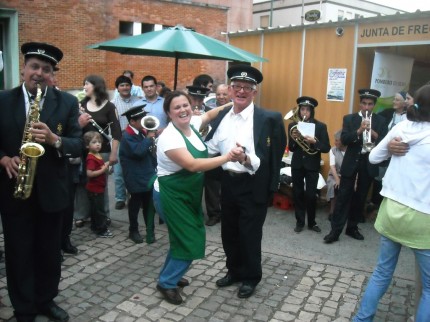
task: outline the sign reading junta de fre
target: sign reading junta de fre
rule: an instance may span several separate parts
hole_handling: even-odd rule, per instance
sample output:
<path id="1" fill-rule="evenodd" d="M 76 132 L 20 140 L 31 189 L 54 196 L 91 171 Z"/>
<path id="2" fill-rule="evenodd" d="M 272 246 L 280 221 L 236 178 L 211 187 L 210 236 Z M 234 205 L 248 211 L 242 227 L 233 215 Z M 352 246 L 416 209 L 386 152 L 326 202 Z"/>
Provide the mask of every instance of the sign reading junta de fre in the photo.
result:
<path id="1" fill-rule="evenodd" d="M 405 42 L 430 41 L 430 23 L 428 19 L 424 19 L 420 20 L 402 20 L 373 24 L 364 24 L 359 26 L 358 44 L 380 43 L 387 42 Z"/>

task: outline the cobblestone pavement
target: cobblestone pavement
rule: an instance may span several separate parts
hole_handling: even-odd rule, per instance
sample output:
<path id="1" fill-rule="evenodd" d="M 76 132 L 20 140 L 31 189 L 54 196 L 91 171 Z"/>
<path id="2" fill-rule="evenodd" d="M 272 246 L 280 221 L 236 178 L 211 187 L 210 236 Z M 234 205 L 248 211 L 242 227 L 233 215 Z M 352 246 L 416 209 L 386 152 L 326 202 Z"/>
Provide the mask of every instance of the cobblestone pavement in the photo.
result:
<path id="1" fill-rule="evenodd" d="M 67 310 L 72 321 L 80 322 L 97 321 L 140 321 L 307 321 L 349 321 L 355 312 L 370 272 L 348 269 L 327 264 L 322 264 L 274 254 L 264 251 L 263 256 L 263 281 L 258 285 L 255 295 L 247 299 L 240 299 L 236 296 L 238 285 L 218 289 L 214 282 L 225 274 L 225 259 L 221 243 L 216 239 L 207 240 L 206 259 L 195 261 L 186 276 L 190 281 L 190 286 L 183 288 L 181 292 L 185 302 L 179 306 L 171 305 L 164 301 L 155 287 L 158 273 L 164 261 L 168 246 L 168 237 L 165 225 L 156 226 L 156 242 L 150 245 L 142 244 L 136 245 L 128 239 L 128 226 L 126 222 L 114 220 L 112 230 L 115 234 L 114 238 L 108 239 L 98 238 L 90 232 L 88 225 L 73 231 L 73 242 L 79 247 L 79 254 L 75 256 L 66 256 L 63 267 L 60 293 L 56 300 L 60 306 Z M 375 321 L 404 322 L 413 314 L 414 290 L 413 277 L 409 279 L 395 277 L 391 286 L 381 302 Z M 14 321 L 9 299 L 7 294 L 4 262 L 0 262 L 0 321 Z M 38 316 L 37 322 L 48 321 L 44 316 Z M 4 243 L 0 235 L 0 246 Z"/>

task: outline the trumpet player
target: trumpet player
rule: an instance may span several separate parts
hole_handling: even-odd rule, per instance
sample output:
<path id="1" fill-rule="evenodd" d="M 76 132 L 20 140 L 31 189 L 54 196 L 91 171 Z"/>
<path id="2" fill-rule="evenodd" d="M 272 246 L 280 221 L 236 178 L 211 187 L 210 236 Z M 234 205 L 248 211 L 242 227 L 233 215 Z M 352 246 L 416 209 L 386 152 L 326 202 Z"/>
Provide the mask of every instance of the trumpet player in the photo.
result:
<path id="1" fill-rule="evenodd" d="M 316 223 L 315 219 L 317 192 L 317 187 L 319 176 L 321 153 L 328 153 L 331 149 L 326 124 L 314 119 L 315 109 L 318 105 L 318 101 L 311 97 L 303 96 L 296 99 L 299 108 L 298 115 L 303 122 L 311 123 L 315 124 L 315 132 L 314 136 L 302 135 L 297 128 L 297 123 L 293 122 L 289 124 L 288 131 L 290 135 L 289 142 L 289 149 L 293 154 L 291 162 L 291 167 L 293 186 L 293 196 L 295 208 L 296 224 L 294 231 L 299 234 L 304 228 L 307 214 L 308 224 L 308 229 L 319 233 L 321 230 Z M 299 139 L 305 144 L 297 144 Z"/>
<path id="2" fill-rule="evenodd" d="M 156 174 L 156 159 L 151 150 L 156 131 L 145 131 L 141 122 L 142 118 L 148 113 L 144 111 L 145 105 L 132 107 L 121 115 L 126 117 L 129 123 L 125 130 L 120 144 L 119 155 L 120 161 L 123 171 L 125 185 L 131 196 L 129 202 L 128 208 L 129 224 L 129 238 L 137 244 L 142 243 L 143 239 L 139 232 L 138 215 L 142 205 L 143 208 L 143 216 L 146 227 L 146 242 L 149 244 L 154 242 L 154 216 L 155 212 L 152 200 L 152 184 L 150 184 L 151 178 Z"/>
<path id="3" fill-rule="evenodd" d="M 329 234 L 324 237 L 325 243 L 333 243 L 337 240 L 347 222 L 346 235 L 358 240 L 363 240 L 364 236 L 358 231 L 358 224 L 363 216 L 364 207 L 369 189 L 373 179 L 379 175 L 379 166 L 370 164 L 368 160 L 369 153 L 372 147 L 377 145 L 387 133 L 386 121 L 383 117 L 372 112 L 377 100 L 381 94 L 378 90 L 372 89 L 360 89 L 358 92 L 360 99 L 360 110 L 356 113 L 351 114 L 344 116 L 341 137 L 342 144 L 347 146 L 340 172 L 341 176 L 340 184 L 336 203 L 331 223 L 331 230 Z M 356 184 L 356 191 L 353 190 Z"/>
<path id="4" fill-rule="evenodd" d="M 61 274 L 61 234 L 63 213 L 69 202 L 67 179 L 67 163 L 69 158 L 80 156 L 82 144 L 81 136 L 82 132 L 78 122 L 78 100 L 69 94 L 48 86 L 54 68 L 64 56 L 59 48 L 49 44 L 32 42 L 22 44 L 21 51 L 24 57 L 24 62 L 22 70 L 23 84 L 13 89 L 0 92 L 0 210 L 4 232 L 6 275 L 9 295 L 17 321 L 35 321 L 36 315 L 42 314 L 55 321 L 69 321 L 69 315 L 53 301 L 58 294 L 59 284 Z M 33 137 L 28 141 L 33 141 L 43 146 L 45 153 L 37 160 L 37 167 L 26 172 L 18 167 L 21 162 L 18 153 L 23 142 L 23 133 L 27 123 L 26 117 L 37 103 L 39 97 L 40 121 L 29 124 L 29 132 Z M 22 174 L 23 177 L 31 172 L 35 175 L 30 196 L 25 200 L 14 198 L 14 188 L 17 176 Z M 33 98 L 40 86 L 41 93 Z"/>

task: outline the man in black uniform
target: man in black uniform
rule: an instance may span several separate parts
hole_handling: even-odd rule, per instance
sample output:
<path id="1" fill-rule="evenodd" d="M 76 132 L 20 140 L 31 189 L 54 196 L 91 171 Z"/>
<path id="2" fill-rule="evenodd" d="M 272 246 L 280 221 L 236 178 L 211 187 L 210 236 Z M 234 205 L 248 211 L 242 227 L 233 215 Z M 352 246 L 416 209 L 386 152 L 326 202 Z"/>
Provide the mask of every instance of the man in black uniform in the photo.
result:
<path id="1" fill-rule="evenodd" d="M 291 164 L 293 188 L 293 193 L 296 221 L 296 226 L 293 230 L 297 233 L 301 233 L 305 224 L 306 212 L 308 217 L 308 228 L 316 232 L 322 232 L 316 223 L 315 219 L 317 196 L 317 187 L 319 176 L 321 157 L 321 153 L 328 153 L 330 149 L 330 144 L 326 125 L 314 118 L 315 111 L 314 110 L 318 105 L 318 101 L 312 97 L 302 96 L 297 99 L 299 111 L 298 115 L 301 121 L 315 124 L 315 132 L 313 136 L 305 135 L 304 137 L 297 128 L 298 123 L 294 122 L 289 124 L 288 131 L 291 135 L 289 142 L 289 149 L 293 154 Z M 302 146 L 297 143 L 297 139 L 301 142 Z M 309 147 L 308 151 L 303 150 L 307 147 Z M 292 131 L 293 126 L 297 126 Z"/>
<path id="2" fill-rule="evenodd" d="M 67 179 L 67 158 L 80 156 L 82 146 L 81 137 L 82 133 L 78 121 L 78 100 L 73 96 L 48 86 L 54 68 L 63 56 L 61 50 L 51 45 L 43 43 L 24 43 L 21 48 L 24 58 L 23 74 L 24 84 L 11 90 L 0 92 L 0 210 L 4 231 L 6 268 L 8 291 L 17 321 L 22 322 L 34 321 L 37 314 L 43 314 L 55 321 L 69 321 L 68 313 L 55 304 L 54 299 L 57 295 L 61 272 L 61 237 L 63 213 L 69 202 Z M 36 169 L 30 170 L 35 176 L 30 196 L 26 199 L 16 198 L 14 194 L 18 174 L 20 178 L 28 172 L 17 170 L 20 163 L 19 151 L 23 141 L 23 135 L 27 116 L 38 104 L 40 108 L 40 121 L 32 122 L 30 132 L 35 142 L 41 144 L 45 151 L 38 159 Z M 34 97 L 37 93 L 37 83 L 41 89 L 41 100 L 39 104 L 35 103 Z"/>
<path id="3" fill-rule="evenodd" d="M 369 163 L 368 158 L 372 145 L 376 145 L 383 139 L 387 132 L 386 120 L 380 115 L 371 113 L 379 96 L 381 95 L 379 91 L 372 89 L 361 89 L 358 91 L 360 98 L 360 112 L 344 116 L 341 137 L 342 144 L 347 146 L 340 172 L 341 176 L 340 184 L 335 207 L 331 223 L 331 230 L 329 234 L 324 237 L 325 243 L 333 243 L 337 240 L 347 222 L 346 235 L 358 240 L 363 240 L 364 236 L 358 231 L 358 222 L 363 213 L 368 191 L 373 179 L 379 174 L 379 165 L 374 165 Z M 357 187 L 355 192 L 354 190 L 355 184 Z"/>
<path id="4" fill-rule="evenodd" d="M 265 110 L 254 105 L 253 100 L 257 93 L 257 85 L 263 80 L 263 76 L 259 70 L 251 66 L 245 65 L 235 65 L 228 70 L 227 74 L 231 81 L 229 92 L 234 104 L 232 108 L 224 109 L 215 120 L 213 127 L 207 138 L 208 150 L 210 154 L 224 153 L 237 146 L 241 146 L 243 150 L 239 162 L 228 162 L 222 166 L 223 170 L 221 186 L 221 235 L 224 249 L 227 258 L 226 265 L 228 270 L 227 275 L 216 282 L 217 287 L 223 287 L 231 285 L 236 282 L 242 282 L 238 292 L 238 298 L 246 298 L 251 296 L 262 277 L 261 254 L 261 246 L 263 226 L 265 220 L 269 201 L 278 188 L 281 163 L 282 156 L 285 150 L 286 140 L 285 130 L 281 113 Z"/>

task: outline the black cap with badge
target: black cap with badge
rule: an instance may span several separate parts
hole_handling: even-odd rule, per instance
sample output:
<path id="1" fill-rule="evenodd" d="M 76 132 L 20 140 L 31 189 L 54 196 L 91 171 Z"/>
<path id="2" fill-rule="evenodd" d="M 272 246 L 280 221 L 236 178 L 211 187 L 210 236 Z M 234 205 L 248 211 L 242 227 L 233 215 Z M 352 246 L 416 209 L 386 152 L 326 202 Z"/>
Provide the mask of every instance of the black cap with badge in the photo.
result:
<path id="1" fill-rule="evenodd" d="M 21 47 L 22 54 L 26 57 L 34 56 L 49 62 L 54 66 L 58 64 L 61 60 L 63 56 L 63 52 L 58 48 L 52 45 L 45 43 L 33 42 L 24 43 Z"/>
<path id="2" fill-rule="evenodd" d="M 209 93 L 210 89 L 205 87 L 197 86 L 186 86 L 189 95 L 201 98 L 204 98 Z"/>
<path id="3" fill-rule="evenodd" d="M 358 91 L 360 98 L 361 99 L 366 98 L 370 98 L 374 100 L 376 102 L 377 99 L 381 96 L 381 92 L 377 90 L 373 89 L 359 89 Z"/>
<path id="4" fill-rule="evenodd" d="M 303 96 L 298 98 L 297 99 L 296 101 L 299 106 L 301 106 L 306 105 L 311 107 L 314 108 L 318 106 L 318 101 L 315 99 L 311 97 L 307 96 Z"/>
<path id="5" fill-rule="evenodd" d="M 261 83 L 263 79 L 263 76 L 261 72 L 257 69 L 249 65 L 239 64 L 240 65 L 235 65 L 229 68 L 227 72 L 227 76 L 233 81 L 234 80 L 241 80 L 257 84 Z"/>
<path id="6" fill-rule="evenodd" d="M 148 112 L 144 111 L 144 107 L 147 105 L 146 104 L 140 105 L 132 107 L 120 115 L 122 116 L 126 116 L 128 121 L 129 121 L 132 119 L 138 119 L 144 117 L 147 113 Z"/>

